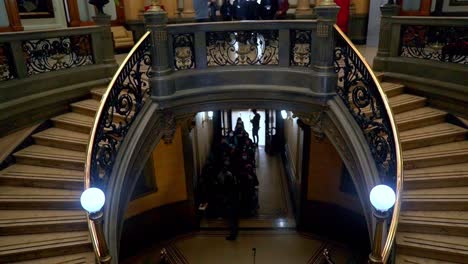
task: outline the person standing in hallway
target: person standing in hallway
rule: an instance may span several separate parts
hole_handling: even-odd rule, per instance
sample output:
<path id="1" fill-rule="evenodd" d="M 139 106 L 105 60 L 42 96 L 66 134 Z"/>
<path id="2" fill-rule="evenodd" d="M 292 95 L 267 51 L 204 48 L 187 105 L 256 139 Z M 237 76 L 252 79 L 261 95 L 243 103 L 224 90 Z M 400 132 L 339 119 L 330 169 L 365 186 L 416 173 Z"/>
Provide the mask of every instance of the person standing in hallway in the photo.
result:
<path id="1" fill-rule="evenodd" d="M 253 126 L 252 132 L 253 140 L 255 145 L 258 146 L 259 139 L 258 134 L 258 132 L 260 128 L 259 123 L 260 125 L 260 114 L 258 114 L 256 109 L 252 109 L 252 111 L 254 115 L 253 119 L 250 120 L 251 124 L 252 122 L 252 128 Z"/>
<path id="2" fill-rule="evenodd" d="M 238 234 L 239 216 L 240 196 L 239 183 L 238 176 L 230 171 L 229 171 L 228 167 L 231 165 L 229 159 L 225 159 L 224 166 L 220 174 L 221 177 L 223 178 L 224 192 L 226 200 L 226 212 L 229 224 L 230 232 L 229 236 L 226 237 L 226 240 L 236 240 Z"/>
<path id="3" fill-rule="evenodd" d="M 193 0 L 194 7 L 195 11 L 195 17 L 197 22 L 205 22 L 209 21 L 209 3 L 212 1 L 204 0 Z"/>

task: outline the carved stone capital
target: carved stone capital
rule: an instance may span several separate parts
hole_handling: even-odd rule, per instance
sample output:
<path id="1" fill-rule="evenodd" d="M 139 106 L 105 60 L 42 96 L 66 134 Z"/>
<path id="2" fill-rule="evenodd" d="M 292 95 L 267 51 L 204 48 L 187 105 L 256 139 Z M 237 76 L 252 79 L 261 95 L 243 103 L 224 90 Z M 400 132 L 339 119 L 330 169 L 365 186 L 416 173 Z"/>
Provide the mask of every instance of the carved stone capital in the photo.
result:
<path id="1" fill-rule="evenodd" d="M 319 141 L 323 140 L 325 138 L 325 134 L 323 130 L 323 120 L 326 114 L 326 108 L 325 108 L 320 111 L 316 112 L 304 113 L 294 113 L 294 117 L 298 117 L 305 124 L 311 127 L 311 131 L 315 138 Z"/>
<path id="2" fill-rule="evenodd" d="M 162 139 L 166 145 L 172 143 L 175 133 L 177 125 L 176 119 L 174 113 L 171 111 L 167 110 L 163 110 L 162 113 L 163 117 L 162 122 L 163 122 L 162 127 Z"/>

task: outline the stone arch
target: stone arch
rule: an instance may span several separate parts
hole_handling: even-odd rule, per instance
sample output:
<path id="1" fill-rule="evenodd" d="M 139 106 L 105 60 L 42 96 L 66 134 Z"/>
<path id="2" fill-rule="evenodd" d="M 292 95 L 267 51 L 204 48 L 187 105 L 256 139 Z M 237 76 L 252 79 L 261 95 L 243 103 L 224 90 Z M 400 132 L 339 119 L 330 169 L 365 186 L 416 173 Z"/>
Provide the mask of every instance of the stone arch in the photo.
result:
<path id="1" fill-rule="evenodd" d="M 146 161 L 160 140 L 169 140 L 175 129 L 175 122 L 182 119 L 191 113 L 219 109 L 228 109 L 234 107 L 245 106 L 249 108 L 254 102 L 257 108 L 263 108 L 278 109 L 280 104 L 282 109 L 287 109 L 297 113 L 301 113 L 299 117 L 304 120 L 317 132 L 326 135 L 335 147 L 340 155 L 352 178 L 357 190 L 365 216 L 370 236 L 372 224 L 371 208 L 367 198 L 368 193 L 378 180 L 378 172 L 365 138 L 347 109 L 338 97 L 333 97 L 324 103 L 311 102 L 298 97 L 294 98 L 264 94 L 262 98 L 256 96 L 252 99 L 245 95 L 228 96 L 234 92 L 230 91 L 223 96 L 221 92 L 212 98 L 208 98 L 200 94 L 189 99 L 175 100 L 170 105 L 165 105 L 165 109 L 161 109 L 161 105 L 157 98 L 153 97 L 151 101 L 146 103 L 133 124 L 120 148 L 125 150 L 118 153 L 108 185 L 107 201 L 104 218 L 104 230 L 107 242 L 114 262 L 117 263 L 124 214 L 129 203 L 131 194 L 137 182 L 135 175 L 139 175 Z M 120 195 L 112 195 L 116 193 Z"/>

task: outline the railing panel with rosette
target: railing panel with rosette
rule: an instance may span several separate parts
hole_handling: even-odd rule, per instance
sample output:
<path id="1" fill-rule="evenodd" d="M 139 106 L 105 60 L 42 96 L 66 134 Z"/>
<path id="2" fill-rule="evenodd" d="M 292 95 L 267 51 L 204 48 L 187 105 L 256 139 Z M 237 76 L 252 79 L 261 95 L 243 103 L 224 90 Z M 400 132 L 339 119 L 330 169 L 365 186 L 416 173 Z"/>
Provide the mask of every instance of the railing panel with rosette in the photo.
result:
<path id="1" fill-rule="evenodd" d="M 88 35 L 62 36 L 58 37 L 23 41 L 22 46 L 23 52 L 26 59 L 27 73 L 31 75 L 71 68 L 94 64 L 95 60 L 93 54 L 91 42 L 91 35 L 87 34 Z"/>
<path id="2" fill-rule="evenodd" d="M 14 69 L 13 68 L 12 64 L 11 53 L 9 45 L 5 43 L 0 43 L 0 81 L 4 81 L 14 79 L 16 78 Z"/>
<path id="3" fill-rule="evenodd" d="M 371 68 L 360 54 L 352 43 L 340 29 L 335 25 L 336 32 L 335 65 L 335 70 L 338 75 L 337 93 L 350 112 L 361 129 L 367 141 L 375 161 L 380 174 L 379 176 L 382 182 L 393 187 L 397 194 L 397 200 L 393 210 L 392 220 L 388 232 L 387 239 L 383 253 L 384 260 L 389 257 L 394 240 L 400 207 L 400 193 L 402 189 L 402 163 L 398 135 L 396 125 L 387 98 Z"/>
<path id="4" fill-rule="evenodd" d="M 100 107 L 97 113 L 88 148 L 86 164 L 86 187 L 97 187 L 105 190 L 119 147 L 133 122 L 140 111 L 146 99 L 150 95 L 151 49 L 151 45 L 150 32 L 147 32 L 132 50 L 115 75 L 101 101 Z"/>
<path id="5" fill-rule="evenodd" d="M 400 56 L 405 57 L 439 61 L 463 64 L 468 64 L 468 26 L 443 26 L 421 25 L 401 25 L 401 31 Z"/>
<path id="6" fill-rule="evenodd" d="M 172 52 L 171 56 L 173 67 L 175 71 L 226 66 L 291 66 L 310 67 L 313 63 L 311 54 L 316 26 L 316 20 L 283 20 L 279 21 L 244 21 L 240 23 L 236 22 L 184 24 L 168 25 Z"/>

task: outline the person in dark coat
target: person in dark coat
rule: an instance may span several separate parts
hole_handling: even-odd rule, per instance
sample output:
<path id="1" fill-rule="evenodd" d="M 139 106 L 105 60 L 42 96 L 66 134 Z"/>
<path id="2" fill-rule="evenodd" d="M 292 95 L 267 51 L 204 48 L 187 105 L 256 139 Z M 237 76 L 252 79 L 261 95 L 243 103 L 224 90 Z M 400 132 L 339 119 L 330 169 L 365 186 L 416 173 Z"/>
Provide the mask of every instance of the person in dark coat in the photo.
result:
<path id="1" fill-rule="evenodd" d="M 278 9 L 278 0 L 261 0 L 260 4 L 259 13 L 261 19 L 266 20 L 270 20 L 274 19 L 275 16 Z"/>
<path id="2" fill-rule="evenodd" d="M 229 21 L 233 20 L 233 9 L 235 7 L 231 4 L 230 0 L 224 0 L 222 6 L 221 4 L 220 12 L 224 21 Z"/>
<path id="3" fill-rule="evenodd" d="M 252 128 L 253 126 L 252 131 L 253 140 L 255 145 L 258 145 L 259 138 L 258 137 L 258 133 L 260 126 L 260 115 L 258 114 L 256 109 L 252 109 L 252 111 L 254 114 L 254 116 L 252 120 L 251 118 Z"/>

